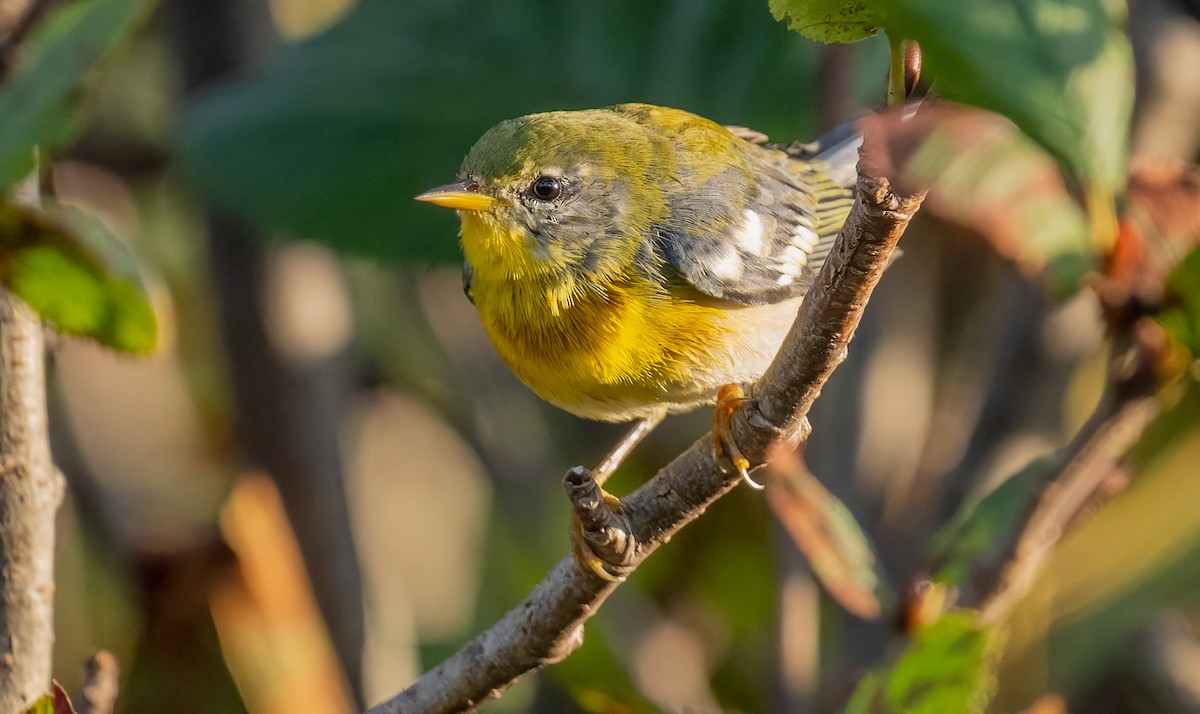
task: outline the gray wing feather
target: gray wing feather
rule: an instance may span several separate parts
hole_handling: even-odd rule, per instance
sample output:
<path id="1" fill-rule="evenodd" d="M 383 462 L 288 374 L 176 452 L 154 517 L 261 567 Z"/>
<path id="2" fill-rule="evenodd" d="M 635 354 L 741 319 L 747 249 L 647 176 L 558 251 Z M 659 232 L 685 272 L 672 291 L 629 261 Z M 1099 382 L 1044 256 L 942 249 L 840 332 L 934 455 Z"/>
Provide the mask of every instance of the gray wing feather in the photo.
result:
<path id="1" fill-rule="evenodd" d="M 688 283 L 707 296 L 744 305 L 770 304 L 801 295 L 810 287 L 833 244 L 852 203 L 858 147 L 862 138 L 855 132 L 840 131 L 809 145 L 757 146 L 761 160 L 756 168 L 756 185 L 747 186 L 743 175 L 732 169 L 717 175 L 698 189 L 673 199 L 671 216 L 666 225 L 656 228 L 655 252 Z M 744 129 L 738 135 L 757 145 L 759 137 Z"/>

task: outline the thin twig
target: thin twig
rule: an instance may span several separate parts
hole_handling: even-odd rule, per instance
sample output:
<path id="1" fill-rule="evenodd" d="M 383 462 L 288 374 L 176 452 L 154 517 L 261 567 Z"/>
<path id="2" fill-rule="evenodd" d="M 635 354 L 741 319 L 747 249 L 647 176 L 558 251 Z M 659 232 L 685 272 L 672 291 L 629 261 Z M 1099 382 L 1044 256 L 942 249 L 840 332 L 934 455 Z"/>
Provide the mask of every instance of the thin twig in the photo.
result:
<path id="1" fill-rule="evenodd" d="M 800 441 L 807 413 L 830 374 L 842 359 L 867 302 L 911 216 L 925 195 L 896 196 L 886 179 L 874 174 L 864 165 L 872 149 L 864 148 L 855 204 L 832 253 L 802 305 L 798 317 L 773 364 L 752 390 L 752 398 L 736 413 L 732 424 L 736 440 L 753 466 L 761 465 L 772 443 Z M 497 623 L 395 697 L 371 709 L 372 714 L 469 711 L 531 671 L 564 658 L 582 643 L 582 627 L 618 585 L 582 569 L 570 556 L 559 561 L 529 596 Z M 714 460 L 711 436 L 704 436 L 659 472 L 652 480 L 622 500 L 622 512 L 634 552 L 627 565 L 630 571 L 741 480 L 737 472 L 727 473 Z"/>

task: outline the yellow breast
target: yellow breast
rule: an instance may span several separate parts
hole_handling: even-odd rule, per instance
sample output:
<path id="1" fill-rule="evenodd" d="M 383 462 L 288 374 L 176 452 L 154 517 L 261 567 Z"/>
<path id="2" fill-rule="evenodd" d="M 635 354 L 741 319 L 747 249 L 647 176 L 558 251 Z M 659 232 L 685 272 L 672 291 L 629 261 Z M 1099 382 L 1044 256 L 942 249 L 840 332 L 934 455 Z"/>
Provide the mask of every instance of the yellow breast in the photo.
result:
<path id="1" fill-rule="evenodd" d="M 705 377 L 713 361 L 721 359 L 720 341 L 726 337 L 723 312 L 673 295 L 669 289 L 643 279 L 625 277 L 603 284 L 568 286 L 570 298 L 564 301 L 564 286 L 551 280 L 527 276 L 519 279 L 497 278 L 476 272 L 471 291 L 486 329 L 497 350 L 521 380 L 545 400 L 586 418 L 621 421 L 643 416 L 661 405 L 684 404 L 711 397 Z"/>

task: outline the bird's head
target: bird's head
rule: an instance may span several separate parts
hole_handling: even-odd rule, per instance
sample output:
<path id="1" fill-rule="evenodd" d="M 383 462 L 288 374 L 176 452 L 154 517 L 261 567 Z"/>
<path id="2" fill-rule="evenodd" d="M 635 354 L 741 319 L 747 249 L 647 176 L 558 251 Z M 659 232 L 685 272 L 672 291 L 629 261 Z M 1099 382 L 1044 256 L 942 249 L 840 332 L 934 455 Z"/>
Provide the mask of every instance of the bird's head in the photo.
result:
<path id="1" fill-rule="evenodd" d="M 478 270 L 497 270 L 514 275 L 569 272 L 590 275 L 610 275 L 622 269 L 631 259 L 644 232 L 668 214 L 667 191 L 663 184 L 675 173 L 672 143 L 629 117 L 608 109 L 537 114 L 501 122 L 483 135 L 466 156 L 456 182 L 420 194 L 419 200 L 459 210 L 462 242 L 467 260 Z"/>

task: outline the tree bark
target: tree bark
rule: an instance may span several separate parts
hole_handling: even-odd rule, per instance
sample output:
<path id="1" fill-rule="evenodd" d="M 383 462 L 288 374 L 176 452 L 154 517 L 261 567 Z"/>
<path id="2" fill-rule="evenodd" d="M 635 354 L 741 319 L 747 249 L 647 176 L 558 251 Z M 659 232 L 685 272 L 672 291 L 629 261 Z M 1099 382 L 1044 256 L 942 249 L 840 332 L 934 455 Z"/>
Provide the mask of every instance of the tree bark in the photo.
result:
<path id="1" fill-rule="evenodd" d="M 63 495 L 62 478 L 52 463 L 48 439 L 45 382 L 43 328 L 39 319 L 26 305 L 6 291 L 0 290 L 0 714 L 18 714 L 49 690 L 54 637 L 53 624 L 55 517 Z"/>

